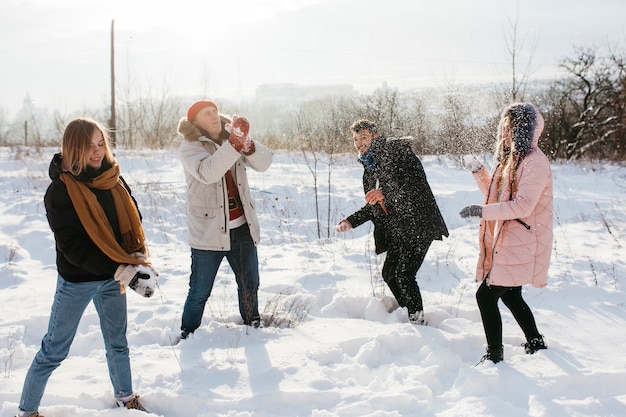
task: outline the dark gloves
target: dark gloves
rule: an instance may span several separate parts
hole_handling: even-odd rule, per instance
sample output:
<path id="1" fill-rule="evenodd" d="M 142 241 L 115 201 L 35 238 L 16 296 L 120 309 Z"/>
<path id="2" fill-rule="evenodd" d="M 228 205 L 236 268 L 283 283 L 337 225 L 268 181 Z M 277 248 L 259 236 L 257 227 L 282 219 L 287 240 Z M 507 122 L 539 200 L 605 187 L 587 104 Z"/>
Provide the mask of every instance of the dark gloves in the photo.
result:
<path id="1" fill-rule="evenodd" d="M 462 218 L 477 217 L 482 217 L 482 206 L 478 205 L 471 205 L 464 207 L 459 213 Z"/>
<path id="2" fill-rule="evenodd" d="M 156 279 L 158 274 L 151 266 L 142 265 L 120 264 L 115 272 L 114 277 L 120 284 L 122 292 L 126 291 L 124 286 L 128 286 L 139 294 L 147 298 L 151 297 L 153 295 L 156 284 Z"/>
<path id="3" fill-rule="evenodd" d="M 188 141 L 192 142 L 197 140 L 202 135 L 199 129 L 193 124 L 184 117 L 179 121 L 178 128 L 178 133 L 184 137 Z"/>
<path id="4" fill-rule="evenodd" d="M 226 130 L 230 133 L 229 140 L 231 144 L 238 152 L 242 152 L 246 154 L 251 154 L 254 150 L 254 143 L 249 135 L 250 127 L 250 123 L 247 118 L 235 115 L 233 115 L 233 121 L 225 126 Z"/>

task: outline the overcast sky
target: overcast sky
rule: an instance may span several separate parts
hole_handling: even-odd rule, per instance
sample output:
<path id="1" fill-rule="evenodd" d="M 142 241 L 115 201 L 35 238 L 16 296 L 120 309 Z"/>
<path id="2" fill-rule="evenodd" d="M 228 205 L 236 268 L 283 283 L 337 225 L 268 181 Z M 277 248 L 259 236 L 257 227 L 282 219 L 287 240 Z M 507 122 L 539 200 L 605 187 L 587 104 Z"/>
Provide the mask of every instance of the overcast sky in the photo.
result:
<path id="1" fill-rule="evenodd" d="M 575 46 L 606 48 L 609 44 L 625 50 L 626 40 L 626 0 L 234 0 L 170 1 L 150 0 L 1 0 L 0 8 L 0 107 L 13 115 L 28 93 L 36 105 L 62 111 L 105 106 L 110 96 L 110 21 L 115 20 L 117 91 L 130 87 L 138 93 L 199 95 L 211 98 L 227 97 L 234 100 L 252 96 L 257 85 L 270 83 L 325 84 L 351 84 L 359 91 L 368 92 L 384 83 L 399 88 L 448 86 L 461 83 L 504 82 L 510 78 L 510 58 L 505 39 L 513 33 L 511 21 L 518 17 L 518 34 L 522 39 L 520 64 L 523 68 L 532 57 L 532 76 L 536 78 L 554 77 L 559 74 L 557 66 L 562 57 L 572 56 Z"/>

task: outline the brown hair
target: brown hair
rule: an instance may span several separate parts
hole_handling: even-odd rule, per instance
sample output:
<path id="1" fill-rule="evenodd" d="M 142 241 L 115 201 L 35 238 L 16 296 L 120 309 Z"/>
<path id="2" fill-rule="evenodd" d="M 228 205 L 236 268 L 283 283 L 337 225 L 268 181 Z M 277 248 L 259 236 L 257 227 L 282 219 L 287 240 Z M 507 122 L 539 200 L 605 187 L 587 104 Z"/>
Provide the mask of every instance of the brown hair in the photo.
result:
<path id="1" fill-rule="evenodd" d="M 88 164 L 91 144 L 93 135 L 96 130 L 100 131 L 104 140 L 104 147 L 105 149 L 103 161 L 114 165 L 115 160 L 109 146 L 106 130 L 97 122 L 91 119 L 83 118 L 73 119 L 66 127 L 62 139 L 61 153 L 63 158 L 63 170 L 67 171 L 76 176 L 85 170 Z"/>
<path id="2" fill-rule="evenodd" d="M 354 122 L 350 127 L 350 131 L 356 133 L 360 132 L 360 131 L 365 129 L 369 131 L 372 135 L 378 134 L 378 130 L 375 123 L 369 120 L 365 119 L 359 119 Z"/>

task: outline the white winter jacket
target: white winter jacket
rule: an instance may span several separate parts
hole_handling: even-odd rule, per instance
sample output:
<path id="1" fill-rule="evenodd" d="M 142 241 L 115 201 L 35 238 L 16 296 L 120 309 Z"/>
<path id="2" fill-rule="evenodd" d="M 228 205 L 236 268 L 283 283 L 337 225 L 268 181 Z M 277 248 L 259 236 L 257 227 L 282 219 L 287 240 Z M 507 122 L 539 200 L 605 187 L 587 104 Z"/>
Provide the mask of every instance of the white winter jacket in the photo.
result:
<path id="1" fill-rule="evenodd" d="M 254 202 L 251 196 L 246 170 L 247 165 L 259 173 L 267 170 L 271 164 L 273 155 L 270 149 L 255 141 L 255 152 L 250 155 L 244 155 L 236 151 L 226 139 L 220 147 L 209 138 L 202 136 L 198 140 L 190 141 L 183 139 L 180 151 L 187 187 L 187 216 L 189 245 L 194 249 L 224 251 L 230 250 L 230 234 L 228 216 L 228 195 L 225 176 L 226 170 L 233 168 L 233 178 L 238 188 L 245 216 L 253 239 L 256 245 L 260 240 L 260 229 Z"/>

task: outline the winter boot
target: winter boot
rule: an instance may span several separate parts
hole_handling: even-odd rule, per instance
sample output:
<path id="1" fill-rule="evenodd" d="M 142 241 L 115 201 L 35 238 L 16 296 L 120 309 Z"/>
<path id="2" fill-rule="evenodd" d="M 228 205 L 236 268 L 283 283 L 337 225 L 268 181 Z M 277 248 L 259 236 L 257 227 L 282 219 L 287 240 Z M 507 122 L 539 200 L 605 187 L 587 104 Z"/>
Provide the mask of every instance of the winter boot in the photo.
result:
<path id="1" fill-rule="evenodd" d="M 528 338 L 526 343 L 523 345 L 525 349 L 526 354 L 534 354 L 534 353 L 539 350 L 546 349 L 548 348 L 544 342 L 543 337 L 544 336 L 540 335 L 537 337 L 532 337 Z"/>
<path id="2" fill-rule="evenodd" d="M 25 416 L 21 414 L 18 414 L 14 417 L 43 417 L 45 416 L 41 415 L 37 412 L 36 412 L 26 416 Z"/>
<path id="3" fill-rule="evenodd" d="M 418 311 L 412 314 L 409 314 L 409 322 L 419 325 L 426 325 L 428 324 L 425 319 L 423 309 L 422 311 Z"/>
<path id="4" fill-rule="evenodd" d="M 117 402 L 118 407 L 124 407 L 128 409 L 140 410 L 141 411 L 147 412 L 147 411 L 141 404 L 138 399 L 140 395 L 133 395 L 130 399 L 126 401 L 122 401 L 121 399 L 118 399 Z"/>
<path id="5" fill-rule="evenodd" d="M 486 352 L 481 359 L 477 364 L 478 365 L 482 364 L 483 363 L 487 360 L 491 360 L 493 363 L 497 363 L 501 361 L 503 361 L 503 349 L 502 347 L 495 349 L 488 347 L 487 348 Z"/>

